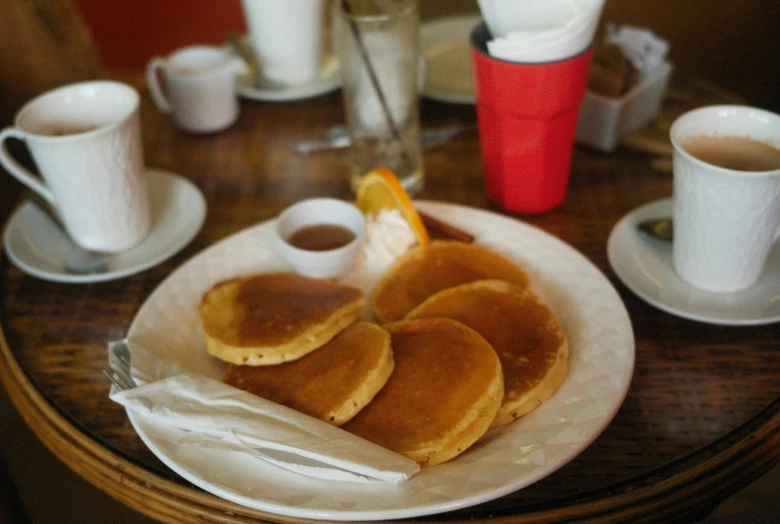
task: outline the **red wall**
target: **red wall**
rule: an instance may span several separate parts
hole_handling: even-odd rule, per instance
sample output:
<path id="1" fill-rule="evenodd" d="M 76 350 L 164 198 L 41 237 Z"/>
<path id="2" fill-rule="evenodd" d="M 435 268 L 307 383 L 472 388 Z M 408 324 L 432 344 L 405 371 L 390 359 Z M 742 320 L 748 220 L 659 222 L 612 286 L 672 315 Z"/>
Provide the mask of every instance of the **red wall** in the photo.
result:
<path id="1" fill-rule="evenodd" d="M 228 32 L 246 30 L 239 0 L 77 0 L 85 18 L 92 31 L 106 70 L 138 71 L 143 69 L 148 60 L 154 56 L 164 55 L 182 46 L 193 44 L 221 44 Z"/>

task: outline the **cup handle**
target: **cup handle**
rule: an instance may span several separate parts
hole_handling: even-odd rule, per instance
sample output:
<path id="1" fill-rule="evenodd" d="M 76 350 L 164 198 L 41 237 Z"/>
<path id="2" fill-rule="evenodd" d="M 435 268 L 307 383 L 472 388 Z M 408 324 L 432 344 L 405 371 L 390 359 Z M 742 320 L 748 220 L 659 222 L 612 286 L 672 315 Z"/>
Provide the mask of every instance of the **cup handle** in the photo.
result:
<path id="1" fill-rule="evenodd" d="M 25 141 L 26 139 L 23 133 L 15 128 L 8 127 L 0 131 L 0 164 L 13 176 L 22 183 L 45 199 L 50 204 L 56 207 L 54 195 L 50 189 L 36 176 L 25 168 L 17 161 L 12 156 L 8 150 L 5 143 L 8 138 L 15 138 L 21 141 Z"/>
<path id="2" fill-rule="evenodd" d="M 146 74 L 147 82 L 151 95 L 153 101 L 160 111 L 166 114 L 171 113 L 171 107 L 169 102 L 165 96 L 160 85 L 158 71 L 165 63 L 164 59 L 157 58 L 153 58 L 149 63 L 147 67 Z"/>

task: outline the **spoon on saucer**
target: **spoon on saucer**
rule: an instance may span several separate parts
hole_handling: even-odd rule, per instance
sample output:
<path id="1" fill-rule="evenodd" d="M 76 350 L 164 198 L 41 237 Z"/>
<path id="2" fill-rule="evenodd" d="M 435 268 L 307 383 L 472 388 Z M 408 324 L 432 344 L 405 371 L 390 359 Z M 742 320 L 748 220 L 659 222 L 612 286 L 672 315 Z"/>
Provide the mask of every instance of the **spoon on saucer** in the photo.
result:
<path id="1" fill-rule="evenodd" d="M 673 240 L 673 222 L 671 217 L 663 217 L 659 218 L 648 219 L 641 222 L 635 227 L 644 235 L 654 240 L 668 243 Z"/>
<path id="2" fill-rule="evenodd" d="M 673 239 L 673 219 L 670 217 L 662 217 L 660 218 L 648 219 L 637 224 L 636 228 L 645 236 L 654 240 L 667 243 L 671 242 Z M 780 230 L 778 230 L 778 234 L 780 234 Z"/>
<path id="3" fill-rule="evenodd" d="M 30 202 L 50 219 L 54 226 L 59 229 L 64 239 L 63 246 L 63 261 L 67 272 L 76 275 L 95 274 L 102 273 L 108 270 L 109 264 L 109 255 L 99 252 L 88 250 L 80 246 L 72 239 L 55 210 L 36 193 L 32 192 L 28 192 L 27 196 Z"/>

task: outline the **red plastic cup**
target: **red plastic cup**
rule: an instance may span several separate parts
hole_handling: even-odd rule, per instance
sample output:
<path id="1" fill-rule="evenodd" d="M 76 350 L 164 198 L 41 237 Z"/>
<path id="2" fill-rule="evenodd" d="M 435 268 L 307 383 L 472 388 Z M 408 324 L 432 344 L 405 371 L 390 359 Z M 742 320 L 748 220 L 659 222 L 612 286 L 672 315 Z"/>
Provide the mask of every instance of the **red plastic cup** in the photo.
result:
<path id="1" fill-rule="evenodd" d="M 491 37 L 485 24 L 481 23 L 471 33 L 471 53 L 474 76 L 477 113 L 486 191 L 489 198 L 503 209 L 518 213 L 540 213 L 555 208 L 566 199 L 578 112 L 586 90 L 593 46 L 572 57 L 553 62 L 537 63 L 518 63 L 491 57 L 488 53 L 486 43 Z"/>

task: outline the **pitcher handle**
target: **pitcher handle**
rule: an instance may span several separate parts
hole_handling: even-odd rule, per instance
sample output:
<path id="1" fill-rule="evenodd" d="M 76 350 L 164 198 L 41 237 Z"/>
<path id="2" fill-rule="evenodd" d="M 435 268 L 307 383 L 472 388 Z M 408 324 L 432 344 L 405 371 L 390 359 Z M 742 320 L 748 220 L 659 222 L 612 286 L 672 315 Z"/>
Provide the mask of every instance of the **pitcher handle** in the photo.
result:
<path id="1" fill-rule="evenodd" d="M 153 58 L 149 63 L 146 70 L 146 74 L 147 82 L 151 95 L 153 101 L 160 111 L 166 114 L 171 113 L 171 106 L 168 100 L 165 96 L 159 82 L 159 76 L 158 71 L 165 63 L 164 59 L 157 58 Z"/>

